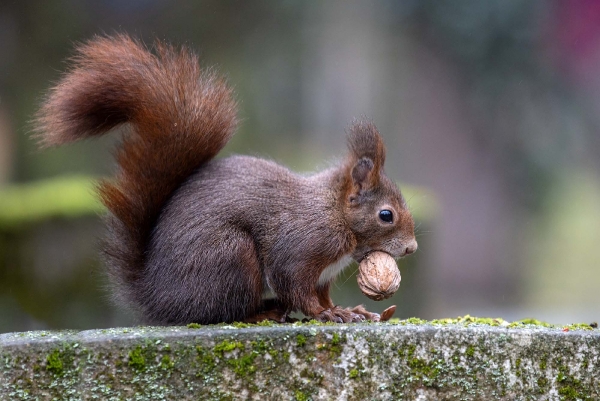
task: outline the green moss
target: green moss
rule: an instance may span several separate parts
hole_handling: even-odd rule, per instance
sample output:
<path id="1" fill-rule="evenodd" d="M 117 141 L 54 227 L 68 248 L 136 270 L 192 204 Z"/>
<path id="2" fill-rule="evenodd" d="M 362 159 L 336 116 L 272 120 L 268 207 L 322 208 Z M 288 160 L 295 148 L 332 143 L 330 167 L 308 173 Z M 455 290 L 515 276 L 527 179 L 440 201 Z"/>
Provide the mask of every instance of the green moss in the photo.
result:
<path id="1" fill-rule="evenodd" d="M 314 353 L 310 352 L 305 355 L 304 360 L 307 364 L 310 364 L 316 360 L 316 357 Z"/>
<path id="2" fill-rule="evenodd" d="M 238 322 L 234 322 L 230 325 L 236 328 L 242 328 L 263 327 L 271 327 L 279 323 L 277 323 L 271 320 L 266 319 L 260 322 L 252 323 Z"/>
<path id="3" fill-rule="evenodd" d="M 569 386 L 564 386 L 559 389 L 558 393 L 566 400 L 575 400 L 579 399 L 578 394 L 576 390 Z"/>
<path id="4" fill-rule="evenodd" d="M 256 323 L 255 326 L 262 327 L 271 327 L 276 325 L 277 323 L 271 320 L 266 319 L 262 321 Z"/>
<path id="5" fill-rule="evenodd" d="M 559 373 L 556 378 L 556 381 L 559 388 L 558 392 L 562 397 L 562 399 L 570 401 L 581 400 L 586 400 L 584 401 L 592 400 L 591 396 L 582 385 L 580 381 L 570 374 L 569 369 L 565 366 L 559 366 Z"/>
<path id="6" fill-rule="evenodd" d="M 299 333 L 296 337 L 296 345 L 299 347 L 303 347 L 306 343 L 306 338 L 304 335 L 300 334 Z"/>
<path id="7" fill-rule="evenodd" d="M 440 372 L 439 368 L 436 361 L 431 361 L 429 362 L 423 359 L 419 358 L 412 358 L 408 360 L 407 365 L 411 370 L 411 374 L 417 379 L 422 381 L 425 386 L 431 387 L 437 378 Z"/>
<path id="8" fill-rule="evenodd" d="M 296 390 L 295 393 L 295 399 L 298 401 L 308 401 L 310 398 L 311 397 L 307 394 L 299 390 Z"/>
<path id="9" fill-rule="evenodd" d="M 263 354 L 268 351 L 270 350 L 271 346 L 268 345 L 264 340 L 260 339 L 257 341 L 252 341 L 251 344 L 252 349 L 256 351 L 261 354 Z"/>
<path id="10" fill-rule="evenodd" d="M 459 324 L 466 325 L 475 324 L 493 326 L 505 326 L 509 324 L 503 318 L 485 318 L 473 317 L 469 315 L 455 318 L 449 318 L 437 319 L 429 321 L 414 317 L 404 320 L 394 319 L 390 319 L 389 323 L 396 324 L 408 324 L 419 325 L 428 324 L 445 326 L 446 325 L 455 325 Z"/>
<path id="11" fill-rule="evenodd" d="M 341 344 L 346 341 L 346 338 L 341 336 L 336 332 L 334 332 L 332 338 L 329 349 L 330 351 L 330 357 L 332 358 L 336 358 L 340 356 L 342 352 L 343 348 Z"/>
<path id="12" fill-rule="evenodd" d="M 437 326 L 456 325 L 465 325 L 467 326 L 472 324 L 492 326 L 496 327 L 498 326 L 510 328 L 514 328 L 536 326 L 547 328 L 557 328 L 558 326 L 532 318 L 523 319 L 512 323 L 500 318 L 485 318 L 475 317 L 468 315 L 452 318 L 448 318 L 436 319 L 429 321 L 414 317 L 403 320 L 394 317 L 385 323 L 375 323 L 378 324 L 424 325 L 429 324 Z M 594 330 L 593 325 L 582 323 L 564 326 L 564 329 L 573 330 Z"/>
<path id="13" fill-rule="evenodd" d="M 129 357 L 128 364 L 136 370 L 139 371 L 144 371 L 146 368 L 146 361 L 144 356 L 142 350 L 141 346 L 137 346 L 137 347 L 129 352 Z"/>
<path id="14" fill-rule="evenodd" d="M 436 325 L 444 325 L 455 324 L 457 323 L 456 319 L 448 318 L 444 318 L 440 319 L 435 319 L 430 321 L 431 324 Z"/>
<path id="15" fill-rule="evenodd" d="M 244 351 L 245 347 L 243 343 L 239 341 L 235 341 L 223 340 L 223 341 L 219 343 L 215 346 L 213 350 L 216 354 L 221 356 L 222 358 L 224 353 L 234 351 L 232 350 L 238 349 L 242 351 Z"/>
<path id="16" fill-rule="evenodd" d="M 61 376 L 64 374 L 64 367 L 63 362 L 61 356 L 61 352 L 57 349 L 47 356 L 46 361 L 46 369 L 56 375 Z"/>
<path id="17" fill-rule="evenodd" d="M 523 376 L 523 371 L 520 369 L 521 365 L 521 358 L 517 358 L 515 362 L 515 375 L 520 378 Z"/>
<path id="18" fill-rule="evenodd" d="M 340 335 L 336 332 L 334 332 L 333 335 L 332 339 L 331 344 L 335 346 L 336 345 L 340 344 L 341 339 Z"/>
<path id="19" fill-rule="evenodd" d="M 252 325 L 248 323 L 240 322 L 234 322 L 230 325 L 236 328 L 245 328 L 252 327 Z"/>
<path id="20" fill-rule="evenodd" d="M 75 357 L 73 348 L 78 345 L 71 345 L 65 344 L 62 349 L 56 349 L 51 352 L 46 358 L 46 362 L 45 369 L 50 372 L 57 376 L 62 376 L 67 375 L 68 371 L 72 369 Z M 17 357 L 16 363 L 21 363 Z"/>
<path id="21" fill-rule="evenodd" d="M 469 347 L 468 345 L 466 352 L 465 352 L 468 357 L 473 357 L 475 353 L 475 347 L 471 345 Z"/>
<path id="22" fill-rule="evenodd" d="M 524 319 L 510 323 L 501 318 L 486 318 L 470 316 L 469 314 L 455 318 L 446 318 L 436 319 L 429 321 L 419 318 L 413 317 L 403 320 L 397 318 L 393 318 L 384 323 L 362 323 L 365 325 L 394 325 L 398 324 L 403 325 L 433 325 L 437 326 L 456 325 L 483 325 L 497 327 L 517 328 L 522 327 L 536 326 L 548 328 L 555 328 L 559 327 L 546 322 L 531 318 Z M 204 326 L 196 323 L 191 323 L 186 326 L 194 329 L 212 327 L 225 327 L 243 328 L 266 327 L 278 326 L 282 324 L 269 320 L 265 320 L 255 323 L 234 322 L 229 324 L 225 323 Z M 296 322 L 291 325 L 295 327 L 316 326 L 336 326 L 338 323 L 328 322 L 321 322 L 313 319 L 306 322 Z M 570 330 L 593 330 L 594 328 L 589 324 L 579 323 L 566 326 L 563 327 Z"/>
<path id="23" fill-rule="evenodd" d="M 420 325 L 428 323 L 426 322 L 428 321 L 419 318 L 413 317 L 407 319 L 402 321 L 403 323 L 408 324 Z"/>
<path id="24" fill-rule="evenodd" d="M 563 329 L 567 329 L 571 331 L 578 330 L 594 330 L 592 326 L 588 324 L 582 323 L 578 323 L 580 324 L 574 324 L 568 325 L 563 327 Z"/>
<path id="25" fill-rule="evenodd" d="M 408 358 L 414 357 L 413 356 L 416 350 L 416 345 L 412 344 L 407 347 L 407 354 L 406 354 Z"/>
<path id="26" fill-rule="evenodd" d="M 456 319 L 456 324 L 465 324 L 467 325 L 474 324 L 492 326 L 500 326 L 508 324 L 504 319 L 500 318 L 487 318 L 473 317 L 469 315 L 465 315 Z"/>
<path id="27" fill-rule="evenodd" d="M 555 327 L 555 326 L 549 323 L 535 319 L 531 318 L 527 318 L 517 321 L 513 322 L 508 325 L 509 328 L 517 328 L 521 326 L 537 326 L 549 328 Z"/>
<path id="28" fill-rule="evenodd" d="M 356 367 L 352 369 L 348 372 L 348 375 L 350 379 L 356 379 L 363 376 L 366 370 L 363 365 L 360 359 L 355 362 L 356 363 Z"/>
<path id="29" fill-rule="evenodd" d="M 162 369 L 167 370 L 169 370 L 173 368 L 174 367 L 174 363 L 168 355 L 163 355 L 163 356 L 160 361 L 160 365 Z"/>
<path id="30" fill-rule="evenodd" d="M 254 360 L 258 354 L 256 351 L 252 351 L 252 352 L 246 355 L 236 358 L 229 359 L 227 362 L 233 369 L 235 373 L 239 376 L 244 377 L 251 373 L 255 373 L 256 369 L 253 365 Z"/>
<path id="31" fill-rule="evenodd" d="M 201 346 L 197 345 L 196 348 L 196 354 L 197 352 L 196 361 L 198 364 L 198 371 L 197 376 L 205 375 L 210 373 L 214 370 L 216 366 L 216 362 L 215 358 L 212 353 L 207 350 Z"/>

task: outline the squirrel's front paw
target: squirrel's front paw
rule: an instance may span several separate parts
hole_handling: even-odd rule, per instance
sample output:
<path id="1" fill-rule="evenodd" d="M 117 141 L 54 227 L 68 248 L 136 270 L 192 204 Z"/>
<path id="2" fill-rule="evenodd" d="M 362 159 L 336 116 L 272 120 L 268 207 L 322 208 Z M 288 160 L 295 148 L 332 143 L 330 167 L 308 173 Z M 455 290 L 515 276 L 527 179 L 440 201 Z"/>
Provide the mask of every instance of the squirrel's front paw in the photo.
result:
<path id="1" fill-rule="evenodd" d="M 321 322 L 328 322 L 343 323 L 343 320 L 339 317 L 334 314 L 331 309 L 325 309 L 317 315 L 316 314 L 315 319 Z"/>
<path id="2" fill-rule="evenodd" d="M 356 313 L 352 310 L 348 308 L 342 308 L 338 306 L 337 306 L 333 308 L 333 313 L 340 317 L 345 323 L 354 322 L 362 322 L 366 319 L 365 318 L 364 316 L 358 313 Z"/>
<path id="3" fill-rule="evenodd" d="M 350 311 L 363 317 L 363 320 L 366 320 L 376 322 L 380 321 L 380 315 L 376 313 L 370 312 L 365 309 L 363 305 L 359 305 L 353 308 L 348 308 L 349 310 Z"/>
<path id="4" fill-rule="evenodd" d="M 364 319 L 369 320 L 375 322 L 380 322 L 378 321 L 384 322 L 389 320 L 393 315 L 396 309 L 395 305 L 389 307 L 383 311 L 381 315 L 377 313 L 370 312 L 365 309 L 363 305 L 359 305 L 349 310 L 364 317 Z"/>
<path id="5" fill-rule="evenodd" d="M 324 310 L 316 316 L 316 319 L 323 322 L 330 322 L 328 321 L 339 323 L 361 322 L 365 320 L 365 317 L 350 310 L 346 309 L 336 306 L 336 307 L 329 309 Z"/>

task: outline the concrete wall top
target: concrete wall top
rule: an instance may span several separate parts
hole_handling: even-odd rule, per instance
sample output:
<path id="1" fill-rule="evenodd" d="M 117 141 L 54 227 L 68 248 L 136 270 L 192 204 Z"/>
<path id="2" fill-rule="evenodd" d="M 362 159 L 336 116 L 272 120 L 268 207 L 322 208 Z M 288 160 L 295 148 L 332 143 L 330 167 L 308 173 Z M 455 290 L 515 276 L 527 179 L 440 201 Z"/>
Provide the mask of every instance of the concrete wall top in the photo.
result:
<path id="1" fill-rule="evenodd" d="M 235 400 L 240 399 L 271 400 L 600 400 L 600 330 L 584 325 L 568 327 L 546 327 L 523 324 L 509 325 L 501 321 L 488 319 L 484 325 L 476 320 L 424 322 L 413 319 L 386 323 L 338 324 L 248 325 L 244 324 L 179 327 L 145 327 L 82 331 L 8 333 L 0 335 L 0 400 Z"/>

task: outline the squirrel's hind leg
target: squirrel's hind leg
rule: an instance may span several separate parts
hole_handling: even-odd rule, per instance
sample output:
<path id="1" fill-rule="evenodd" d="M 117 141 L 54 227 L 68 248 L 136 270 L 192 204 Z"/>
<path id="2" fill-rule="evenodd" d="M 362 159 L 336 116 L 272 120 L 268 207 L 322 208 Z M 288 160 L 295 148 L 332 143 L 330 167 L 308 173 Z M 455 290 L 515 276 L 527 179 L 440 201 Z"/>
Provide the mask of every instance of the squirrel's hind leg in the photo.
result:
<path id="1" fill-rule="evenodd" d="M 280 304 L 277 299 L 264 299 L 259 311 L 254 315 L 247 317 L 243 322 L 250 323 L 257 323 L 265 320 L 269 320 L 274 321 L 280 323 L 284 323 L 288 322 L 288 313 L 287 309 Z"/>
<path id="2" fill-rule="evenodd" d="M 144 296 L 140 297 L 149 320 L 158 324 L 186 324 L 190 323 L 211 324 L 225 322 L 242 321 L 249 316 L 255 315 L 261 309 L 262 299 L 262 277 L 253 239 L 246 233 L 236 228 L 222 229 L 217 236 L 212 232 L 203 232 L 191 239 L 174 244 L 169 242 L 153 249 L 146 270 L 144 281 Z M 188 254 L 190 249 L 195 249 L 195 258 L 190 258 Z"/>

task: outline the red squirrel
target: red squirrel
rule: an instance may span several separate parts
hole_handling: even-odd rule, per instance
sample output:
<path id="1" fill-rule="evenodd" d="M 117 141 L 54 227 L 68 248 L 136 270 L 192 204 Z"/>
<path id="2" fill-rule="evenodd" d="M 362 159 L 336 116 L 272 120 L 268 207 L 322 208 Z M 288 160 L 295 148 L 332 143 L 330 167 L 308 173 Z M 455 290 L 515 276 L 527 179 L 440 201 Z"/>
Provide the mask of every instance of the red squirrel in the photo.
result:
<path id="1" fill-rule="evenodd" d="M 310 176 L 299 175 L 271 161 L 248 156 L 236 156 L 214 159 L 236 130 L 236 103 L 231 90 L 213 70 L 201 70 L 197 57 L 189 50 L 157 42 L 153 51 L 125 34 L 110 37 L 97 37 L 77 47 L 71 67 L 47 95 L 36 117 L 36 135 L 44 147 L 101 135 L 125 123 L 127 129 L 115 156 L 119 167 L 115 179 L 102 181 L 98 186 L 99 197 L 108 210 L 106 221 L 108 231 L 103 251 L 110 277 L 115 284 L 117 299 L 139 313 L 148 324 L 210 323 L 272 319 L 284 321 L 292 310 L 321 321 L 348 322 L 379 319 L 379 314 L 368 312 L 364 307 L 346 308 L 335 306 L 329 295 L 330 284 L 351 258 L 359 262 L 369 252 L 379 250 L 398 258 L 417 251 L 413 219 L 398 188 L 384 173 L 385 147 L 374 123 L 364 120 L 355 121 L 348 130 L 348 155 L 339 165 Z"/>

